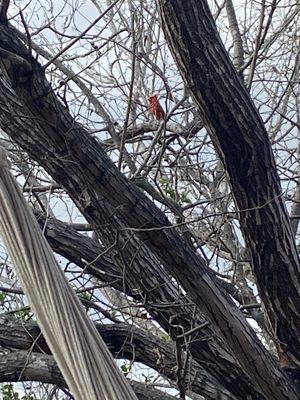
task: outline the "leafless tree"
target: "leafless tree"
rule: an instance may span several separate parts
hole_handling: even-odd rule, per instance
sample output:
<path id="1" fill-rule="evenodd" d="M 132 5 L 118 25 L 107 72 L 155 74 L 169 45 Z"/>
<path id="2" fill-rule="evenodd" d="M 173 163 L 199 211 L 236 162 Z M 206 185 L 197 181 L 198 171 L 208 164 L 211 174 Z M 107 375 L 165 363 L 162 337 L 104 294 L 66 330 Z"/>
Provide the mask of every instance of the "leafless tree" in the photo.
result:
<path id="1" fill-rule="evenodd" d="M 299 154 L 300 101 L 299 4 L 290 0 L 238 1 L 154 0 L 26 1 L 1 0 L 0 6 L 0 145 L 7 149 L 14 173 L 69 281 L 140 399 L 225 399 L 278 400 L 299 399 L 300 331 L 300 279 L 298 245 L 298 223 L 300 215 Z M 4 247 L 1 247 L 0 295 L 2 314 L 0 321 L 0 382 L 24 382 L 23 391 L 33 398 L 72 398 L 28 306 Z M 157 118 L 147 99 L 156 93 L 165 112 L 164 119 Z M 15 389 L 6 384 L 1 388 L 12 394 Z"/>

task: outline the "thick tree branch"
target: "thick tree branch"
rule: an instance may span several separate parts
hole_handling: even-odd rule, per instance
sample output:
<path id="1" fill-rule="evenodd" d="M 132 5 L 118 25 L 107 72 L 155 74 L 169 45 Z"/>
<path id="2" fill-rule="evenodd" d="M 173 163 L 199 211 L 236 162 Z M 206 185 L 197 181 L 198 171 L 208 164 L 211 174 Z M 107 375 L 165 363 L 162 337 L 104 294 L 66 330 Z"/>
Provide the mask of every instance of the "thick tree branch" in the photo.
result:
<path id="1" fill-rule="evenodd" d="M 206 321 L 191 302 L 184 296 L 175 284 L 156 263 L 154 258 L 150 258 L 150 266 L 143 257 L 139 260 L 139 267 L 133 263 L 124 276 L 112 259 L 110 253 L 105 252 L 105 248 L 90 238 L 81 234 L 67 224 L 52 218 L 46 219 L 43 214 L 36 213 L 38 221 L 49 243 L 54 251 L 73 262 L 84 270 L 120 291 L 124 291 L 137 301 L 142 303 L 148 312 L 171 336 L 175 341 L 178 335 L 203 325 Z M 229 390 L 242 398 L 250 395 L 254 398 L 260 398 L 253 388 L 247 377 L 243 376 L 243 372 L 226 350 L 224 344 L 220 341 L 211 328 L 207 326 L 188 335 L 190 343 L 189 350 L 193 356 L 194 360 L 204 367 L 208 372 L 220 380 L 220 385 L 224 384 L 223 380 L 226 375 Z M 141 280 L 141 269 L 143 273 Z M 150 256 L 148 252 L 148 262 Z M 216 354 L 220 355 L 216 359 Z"/>
<path id="2" fill-rule="evenodd" d="M 217 30 L 206 1 L 189 0 L 184 3 L 178 0 L 167 2 L 159 0 L 160 8 L 165 34 L 186 84 L 191 90 L 216 149 L 228 172 L 232 189 L 237 207 L 241 210 L 240 217 L 241 228 L 252 257 L 252 264 L 260 292 L 271 326 L 271 333 L 276 342 L 283 364 L 300 366 L 300 279 L 299 258 L 294 241 L 268 136 L 262 121 L 248 93 L 233 66 L 219 37 Z"/>
<path id="3" fill-rule="evenodd" d="M 44 383 L 52 384 L 61 387 L 67 387 L 54 359 L 51 355 L 47 355 L 38 353 L 29 353 L 26 351 L 17 351 L 4 355 L 2 355 L 0 359 L 0 382 L 38 381 Z M 141 400 L 159 400 L 163 398 L 167 400 L 175 400 L 174 397 L 155 389 L 148 385 L 133 381 L 129 381 L 138 398 Z"/>
<path id="4" fill-rule="evenodd" d="M 146 309 L 155 319 L 170 335 L 175 341 L 178 335 L 203 325 L 206 320 L 183 295 L 172 281 L 166 275 L 162 269 L 156 267 L 156 263 L 152 263 L 150 270 L 146 263 L 142 264 L 143 274 L 143 279 L 141 279 L 140 270 L 136 270 L 133 264 L 130 270 L 128 269 L 125 277 L 121 276 L 118 267 L 113 262 L 109 253 L 105 252 L 105 249 L 92 239 L 79 233 L 65 223 L 52 218 L 46 219 L 42 213 L 36 213 L 38 221 L 49 243 L 54 251 L 73 262 L 87 272 L 112 286 L 122 292 L 126 287 L 126 293 L 143 304 Z M 257 395 L 243 374 L 232 357 L 228 354 L 222 342 L 220 342 L 210 327 L 204 327 L 195 331 L 187 336 L 190 341 L 189 349 L 194 359 L 210 373 L 219 379 L 226 376 L 226 380 L 231 383 L 227 387 L 240 398 L 252 395 L 253 400 Z M 173 325 L 180 327 L 179 331 Z M 219 353 L 219 357 L 214 356 Z M 123 280 L 125 278 L 125 286 Z"/>
<path id="5" fill-rule="evenodd" d="M 166 378 L 174 382 L 176 381 L 176 373 L 177 361 L 175 357 L 175 349 L 173 345 L 157 338 L 145 330 L 129 325 L 125 324 L 103 325 L 96 325 L 97 330 L 105 342 L 114 357 L 143 363 L 156 371 Z M 1 347 L 17 350 L 30 350 L 34 354 L 41 353 L 49 355 L 50 351 L 43 337 L 37 324 L 30 322 L 24 322 L 8 317 L 2 316 L 0 319 L 0 343 Z M 190 361 L 189 366 L 190 373 L 185 384 L 189 391 L 205 396 L 205 398 L 213 400 L 221 395 L 223 400 L 237 400 L 237 397 L 231 395 L 229 391 L 225 390 L 213 377 L 208 374 L 194 361 Z"/>

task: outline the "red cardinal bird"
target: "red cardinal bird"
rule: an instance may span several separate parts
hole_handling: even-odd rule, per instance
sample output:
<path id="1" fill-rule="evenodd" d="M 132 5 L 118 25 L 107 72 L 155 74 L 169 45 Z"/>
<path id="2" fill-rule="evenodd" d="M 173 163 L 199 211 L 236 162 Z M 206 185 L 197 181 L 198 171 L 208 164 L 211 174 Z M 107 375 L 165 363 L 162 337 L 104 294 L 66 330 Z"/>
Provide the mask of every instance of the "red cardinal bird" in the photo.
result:
<path id="1" fill-rule="evenodd" d="M 165 117 L 165 112 L 159 102 L 158 98 L 156 94 L 154 94 L 148 98 L 148 100 L 150 104 L 150 112 L 155 116 L 157 120 L 163 120 Z"/>

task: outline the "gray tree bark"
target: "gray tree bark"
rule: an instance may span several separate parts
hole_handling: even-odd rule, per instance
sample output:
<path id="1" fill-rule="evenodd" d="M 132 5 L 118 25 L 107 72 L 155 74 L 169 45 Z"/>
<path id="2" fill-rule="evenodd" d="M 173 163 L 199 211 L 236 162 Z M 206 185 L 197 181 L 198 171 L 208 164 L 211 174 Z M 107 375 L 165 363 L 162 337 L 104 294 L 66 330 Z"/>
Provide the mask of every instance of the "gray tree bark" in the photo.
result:
<path id="1" fill-rule="evenodd" d="M 191 302 L 157 264 L 152 260 L 151 266 L 145 261 L 143 265 L 143 275 L 141 280 L 140 271 L 133 262 L 124 277 L 120 275 L 120 271 L 113 261 L 108 253 L 104 253 L 105 249 L 88 237 L 82 235 L 66 224 L 52 218 L 45 219 L 44 214 L 36 213 L 40 226 L 53 250 L 63 256 L 102 281 L 110 284 L 118 290 L 123 291 L 126 287 L 126 293 L 138 301 L 142 301 L 147 311 L 169 334 L 175 342 L 178 335 L 205 324 L 206 320 Z M 262 397 L 254 389 L 250 381 L 244 374 L 235 360 L 226 349 L 225 345 L 209 326 L 204 327 L 188 335 L 190 342 L 189 351 L 192 355 L 194 360 L 205 369 L 206 378 L 202 383 L 209 382 L 210 374 L 220 380 L 218 384 L 225 387 L 241 399 L 251 395 L 253 399 Z M 174 328 L 174 325 L 181 328 Z M 99 257 L 99 253 L 104 255 Z"/>
<path id="2" fill-rule="evenodd" d="M 145 330 L 130 326 L 124 323 L 106 325 L 97 324 L 96 327 L 99 333 L 114 357 L 142 363 L 155 370 L 163 376 L 175 383 L 177 379 L 176 371 L 177 365 L 177 361 L 175 355 L 175 346 L 171 343 L 167 343 L 154 336 Z M 20 321 L 10 317 L 0 316 L 0 346 L 6 349 L 15 350 L 24 350 L 28 351 L 35 357 L 38 353 L 50 355 L 51 353 L 36 323 Z M 213 400 L 219 397 L 224 400 L 236 400 L 239 398 L 234 396 L 220 385 L 217 380 L 211 376 L 193 360 L 189 360 L 188 366 L 190 373 L 183 384 L 187 387 L 187 392 L 196 393 L 203 396 L 209 400 Z M 1 366 L 0 368 L 0 381 L 8 380 L 5 374 L 1 375 Z M 45 382 L 37 377 L 35 380 L 39 380 Z M 19 365 L 20 361 L 14 364 Z"/>
<path id="3" fill-rule="evenodd" d="M 37 381 L 55 385 L 62 388 L 68 388 L 57 366 L 53 356 L 49 355 L 33 353 L 29 353 L 26 351 L 17 351 L 6 355 L 3 355 L 0 360 L 0 382 L 10 382 L 33 381 Z M 139 400 L 174 400 L 176 398 L 153 388 L 149 385 L 133 381 L 129 381 Z"/>
<path id="4" fill-rule="evenodd" d="M 285 206 L 275 163 L 267 133 L 262 120 L 241 80 L 231 62 L 219 36 L 206 0 L 168 1 L 158 0 L 164 32 L 184 81 L 189 88 L 199 109 L 205 125 L 209 132 L 215 147 L 229 175 L 232 190 L 239 213 L 240 224 L 251 256 L 253 269 L 270 324 L 271 334 L 276 343 L 281 363 L 285 366 L 300 369 L 300 341 L 299 337 L 300 321 L 300 280 L 299 257 L 296 248 L 287 211 Z"/>

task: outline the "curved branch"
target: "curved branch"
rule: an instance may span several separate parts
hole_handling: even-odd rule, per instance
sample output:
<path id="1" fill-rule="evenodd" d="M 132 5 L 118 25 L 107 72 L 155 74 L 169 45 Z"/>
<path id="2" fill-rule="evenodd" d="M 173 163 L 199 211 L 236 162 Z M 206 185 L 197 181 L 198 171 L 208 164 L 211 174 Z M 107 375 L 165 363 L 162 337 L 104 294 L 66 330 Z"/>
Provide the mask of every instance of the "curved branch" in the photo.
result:
<path id="1" fill-rule="evenodd" d="M 67 387 L 54 359 L 51 355 L 32 353 L 29 354 L 27 351 L 18 351 L 3 355 L 0 357 L 0 382 L 38 381 L 44 383 L 52 384 L 61 387 Z M 158 400 L 163 398 L 167 400 L 175 400 L 175 397 L 171 396 L 142 383 L 128 380 L 139 400 Z"/>
<path id="2" fill-rule="evenodd" d="M 96 328 L 114 357 L 143 363 L 155 370 L 163 376 L 168 379 L 175 382 L 176 378 L 176 368 L 177 364 L 174 346 L 157 338 L 145 330 L 128 325 L 124 324 L 101 325 L 97 323 Z M 30 350 L 34 357 L 36 353 L 51 354 L 37 324 L 30 322 L 24 322 L 8 317 L 0 316 L 0 345 L 4 348 L 23 350 Z M 190 373 L 185 383 L 190 391 L 203 395 L 207 399 L 216 399 L 218 395 L 222 395 L 222 399 L 227 400 L 238 400 L 233 396 L 218 383 L 216 379 L 211 376 L 193 360 L 189 364 L 189 369 Z"/>

